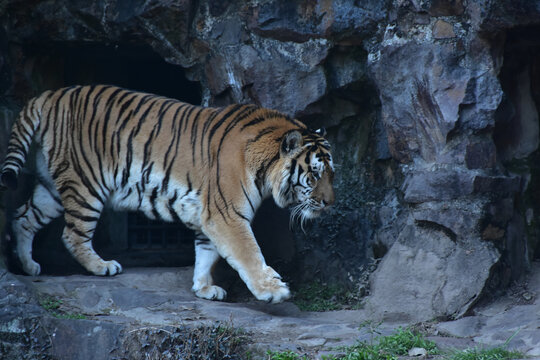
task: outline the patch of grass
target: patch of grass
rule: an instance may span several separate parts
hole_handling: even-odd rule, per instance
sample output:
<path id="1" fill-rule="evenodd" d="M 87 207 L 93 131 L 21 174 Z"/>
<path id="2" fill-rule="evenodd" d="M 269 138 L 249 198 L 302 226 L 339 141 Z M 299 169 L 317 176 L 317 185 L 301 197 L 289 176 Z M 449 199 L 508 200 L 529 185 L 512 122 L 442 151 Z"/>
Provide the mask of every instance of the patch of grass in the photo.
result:
<path id="1" fill-rule="evenodd" d="M 84 314 L 72 313 L 52 313 L 53 316 L 57 318 L 64 319 L 73 319 L 78 320 L 83 319 L 87 319 L 87 318 Z"/>
<path id="2" fill-rule="evenodd" d="M 323 360 L 397 360 L 400 356 L 407 355 L 409 350 L 415 347 L 424 348 L 429 355 L 435 355 L 440 353 L 435 343 L 424 338 L 423 335 L 412 330 L 408 329 L 398 328 L 395 333 L 389 336 L 382 336 L 369 343 L 365 342 L 359 342 L 358 344 L 340 349 L 344 354 L 323 356 Z M 273 352 L 269 351 L 267 360 L 307 360 L 307 356 L 302 356 L 291 351 L 279 352 Z M 370 326 L 370 333 L 375 334 L 379 332 L 375 329 L 374 331 Z M 468 359 L 454 359 L 457 360 L 470 360 Z"/>
<path id="3" fill-rule="evenodd" d="M 293 301 L 302 311 L 313 311 L 318 312 L 345 309 L 357 309 L 361 307 L 360 298 L 344 287 L 339 285 L 322 283 L 317 281 L 313 281 L 300 287 L 294 294 Z"/>
<path id="4" fill-rule="evenodd" d="M 62 300 L 55 298 L 51 296 L 45 296 L 40 299 L 39 303 L 42 307 L 54 317 L 61 319 L 86 319 L 86 316 L 82 314 L 72 313 L 66 312 L 61 310 L 60 308 L 63 303 Z"/>
<path id="5" fill-rule="evenodd" d="M 423 335 L 408 328 L 398 328 L 393 335 L 385 336 L 380 336 L 370 343 L 366 342 L 360 342 L 355 345 L 339 349 L 344 354 L 323 356 L 322 359 L 327 360 L 397 360 L 403 356 L 407 356 L 410 349 L 415 348 L 422 348 L 426 350 L 429 358 L 432 355 L 438 355 L 436 358 L 440 360 L 505 360 L 520 359 L 524 357 L 522 353 L 506 350 L 502 347 L 487 349 L 469 349 L 442 354 L 434 342 L 426 339 Z M 290 351 L 280 353 L 269 352 L 268 360 L 307 360 L 308 358 Z M 376 329 L 374 330 L 370 328 L 372 334 L 379 333 Z"/>
<path id="6" fill-rule="evenodd" d="M 288 350 L 286 351 L 279 352 L 269 351 L 267 353 L 267 360 L 309 360 L 306 355 L 300 355 L 292 351 Z"/>
<path id="7" fill-rule="evenodd" d="M 405 329 L 399 328 L 394 334 L 377 338 L 374 343 L 361 342 L 353 346 L 345 348 L 345 356 L 339 359 L 350 360 L 391 360 L 398 359 L 398 356 L 408 355 L 408 351 L 415 347 L 424 348 L 431 355 L 438 354 L 439 352 L 434 342 L 425 339 L 423 335 L 416 333 L 409 329 Z M 329 357 L 328 360 L 338 359 L 334 357 Z"/>
<path id="8" fill-rule="evenodd" d="M 519 359 L 525 357 L 522 353 L 513 351 L 509 351 L 500 347 L 489 349 L 468 349 L 454 352 L 444 359 L 453 360 L 504 360 Z"/>
<path id="9" fill-rule="evenodd" d="M 422 334 L 413 332 L 412 330 L 408 329 L 399 328 L 395 334 L 388 336 L 379 338 L 379 341 L 377 347 L 381 352 L 386 352 L 395 355 L 407 355 L 409 350 L 415 347 L 420 348 L 424 348 L 429 354 L 433 355 L 439 353 L 438 349 L 435 343 L 425 339 Z"/>
<path id="10" fill-rule="evenodd" d="M 62 304 L 63 304 L 62 300 L 60 300 L 50 296 L 44 296 L 39 301 L 41 306 L 46 310 L 50 312 L 59 309 Z"/>

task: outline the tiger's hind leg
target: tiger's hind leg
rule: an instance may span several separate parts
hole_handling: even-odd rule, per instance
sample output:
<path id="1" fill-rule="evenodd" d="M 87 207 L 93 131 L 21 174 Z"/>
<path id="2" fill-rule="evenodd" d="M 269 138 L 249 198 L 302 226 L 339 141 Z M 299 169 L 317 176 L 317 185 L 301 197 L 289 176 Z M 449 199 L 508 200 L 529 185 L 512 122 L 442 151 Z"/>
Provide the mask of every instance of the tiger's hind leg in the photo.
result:
<path id="1" fill-rule="evenodd" d="M 32 245 L 34 237 L 38 231 L 53 220 L 61 215 L 63 210 L 58 194 L 53 190 L 54 194 L 41 184 L 37 184 L 33 194 L 26 204 L 17 209 L 12 225 L 13 233 L 16 239 L 17 247 L 17 252 L 25 272 L 30 275 L 38 275 L 41 271 L 40 265 L 32 259 Z"/>
<path id="2" fill-rule="evenodd" d="M 95 275 L 115 275 L 122 272 L 122 267 L 116 260 L 107 261 L 103 260 L 94 250 L 92 244 L 92 240 L 98 220 L 102 211 L 104 202 L 90 195 L 86 189 L 78 187 L 72 183 L 68 190 L 61 194 L 62 200 L 65 210 L 64 216 L 66 225 L 63 232 L 62 239 L 66 247 L 73 257 L 87 270 Z"/>
<path id="3" fill-rule="evenodd" d="M 193 285 L 192 289 L 198 297 L 210 300 L 224 300 L 227 294 L 225 290 L 222 288 L 213 284 L 212 271 L 220 257 L 214 245 L 206 236 L 201 233 L 197 233 L 195 241 L 195 263 L 193 279 Z"/>

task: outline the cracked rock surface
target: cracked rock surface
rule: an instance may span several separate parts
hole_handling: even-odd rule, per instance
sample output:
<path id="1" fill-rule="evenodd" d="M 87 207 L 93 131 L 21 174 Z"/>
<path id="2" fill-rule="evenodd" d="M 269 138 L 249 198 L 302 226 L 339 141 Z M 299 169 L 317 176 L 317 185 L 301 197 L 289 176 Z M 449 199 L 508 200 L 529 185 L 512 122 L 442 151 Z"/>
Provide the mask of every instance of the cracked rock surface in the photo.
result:
<path id="1" fill-rule="evenodd" d="M 336 351 L 336 347 L 353 344 L 359 340 L 370 340 L 373 333 L 361 325 L 368 321 L 378 322 L 377 316 L 368 309 L 321 312 L 302 312 L 291 302 L 273 305 L 253 300 L 234 302 L 215 302 L 196 298 L 190 290 L 192 267 L 179 268 L 129 268 L 122 274 L 109 278 L 82 275 L 33 277 L 14 275 L 4 271 L 0 276 L 1 290 L 0 305 L 0 354 L 6 358 L 32 358 L 40 354 L 45 357 L 63 359 L 112 359 L 120 350 L 125 351 L 127 339 L 135 333 L 151 329 L 171 333 L 175 328 L 188 329 L 203 325 L 227 324 L 245 330 L 249 335 L 248 349 L 262 357 L 269 348 L 275 351 L 290 350 L 306 353 L 313 359 Z M 530 356 L 540 356 L 540 328 L 540 263 L 534 263 L 533 275 L 518 293 L 504 297 L 490 304 L 480 307 L 473 315 L 454 321 L 429 324 L 430 338 L 443 347 L 500 346 L 512 337 L 509 346 Z M 85 319 L 56 318 L 40 305 L 45 299 L 61 300 L 59 311 L 73 316 L 84 315 Z M 376 329 L 384 335 L 390 334 L 395 328 L 414 324 L 397 319 L 387 319 Z"/>

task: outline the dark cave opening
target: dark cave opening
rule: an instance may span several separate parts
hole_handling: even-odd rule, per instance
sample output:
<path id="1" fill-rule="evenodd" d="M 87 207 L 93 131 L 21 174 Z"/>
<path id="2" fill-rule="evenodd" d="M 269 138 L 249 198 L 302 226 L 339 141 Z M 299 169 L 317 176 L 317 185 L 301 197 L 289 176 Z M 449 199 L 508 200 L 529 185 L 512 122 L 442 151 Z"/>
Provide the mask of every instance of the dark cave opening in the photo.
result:
<path id="1" fill-rule="evenodd" d="M 506 244 L 503 244 L 503 256 L 510 267 L 520 268 L 530 261 L 540 259 L 540 131 L 539 115 L 540 103 L 540 27 L 520 27 L 509 30 L 506 34 L 503 63 L 499 76 L 504 95 L 496 114 L 496 122 L 493 135 L 499 159 L 507 170 L 513 173 L 520 174 L 526 183 L 525 190 L 514 199 L 515 215 L 509 222 L 506 231 Z M 521 269 L 512 269 L 511 274 L 522 274 Z"/>
<path id="2" fill-rule="evenodd" d="M 33 87 L 40 92 L 50 88 L 58 88 L 64 86 L 94 84 L 111 84 L 134 90 L 152 93 L 177 99 L 194 104 L 201 104 L 201 88 L 198 82 L 189 81 L 186 77 L 185 71 L 182 67 L 168 63 L 148 46 L 125 43 L 121 44 L 111 44 L 72 42 L 51 43 L 26 45 L 21 47 L 28 64 L 32 69 L 31 74 Z"/>

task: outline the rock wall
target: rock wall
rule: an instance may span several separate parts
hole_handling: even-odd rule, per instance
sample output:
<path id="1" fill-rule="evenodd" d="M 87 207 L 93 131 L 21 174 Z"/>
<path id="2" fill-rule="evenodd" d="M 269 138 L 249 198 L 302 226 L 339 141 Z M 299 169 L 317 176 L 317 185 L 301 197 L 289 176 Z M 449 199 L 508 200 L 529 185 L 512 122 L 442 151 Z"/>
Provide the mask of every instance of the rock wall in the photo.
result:
<path id="1" fill-rule="evenodd" d="M 47 86 L 65 83 L 61 65 L 39 66 L 40 56 L 31 53 L 36 46 L 63 48 L 79 44 L 108 44 L 114 46 L 148 46 L 170 64 L 181 67 L 191 81 L 200 82 L 203 105 L 222 105 L 234 102 L 253 103 L 279 110 L 303 120 L 312 127 L 326 126 L 338 166 L 336 177 L 337 204 L 326 216 L 292 233 L 296 249 L 293 255 L 281 235 L 267 241 L 277 256 L 272 261 L 284 269 L 292 280 L 303 281 L 314 279 L 348 282 L 363 295 L 369 291 L 368 305 L 379 316 L 420 320 L 464 315 L 481 296 L 495 293 L 523 275 L 532 259 L 539 256 L 538 198 L 538 113 L 540 81 L 540 6 L 528 0 L 436 0 L 300 1 L 255 0 L 247 2 L 233 0 L 169 1 L 110 0 L 21 2 L 8 0 L 1 3 L 0 72 L 0 127 L 8 127 L 19 104 Z M 378 263 L 367 287 L 366 277 Z M 279 226 L 289 226 L 281 216 Z"/>

